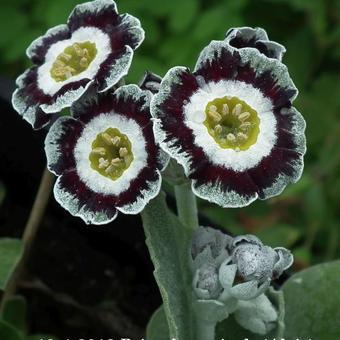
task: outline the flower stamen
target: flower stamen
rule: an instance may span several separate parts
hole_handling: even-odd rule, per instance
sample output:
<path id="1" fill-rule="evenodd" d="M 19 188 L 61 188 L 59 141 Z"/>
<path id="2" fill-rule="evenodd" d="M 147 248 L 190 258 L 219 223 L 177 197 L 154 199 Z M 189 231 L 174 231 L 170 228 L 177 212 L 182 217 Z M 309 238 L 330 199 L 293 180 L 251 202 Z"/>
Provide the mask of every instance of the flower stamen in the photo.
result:
<path id="1" fill-rule="evenodd" d="M 85 71 L 89 66 L 94 59 L 97 53 L 96 44 L 88 41 L 86 42 L 78 43 L 74 43 L 73 45 L 66 47 L 64 51 L 59 54 L 54 62 L 50 71 L 51 76 L 56 82 L 60 82 L 64 81 Z"/>
<path id="2" fill-rule="evenodd" d="M 117 128 L 109 128 L 105 131 L 98 134 L 92 145 L 92 150 L 89 156 L 91 167 L 102 175 L 116 181 L 130 165 L 134 159 L 131 144 L 127 136 L 122 134 Z"/>
<path id="3" fill-rule="evenodd" d="M 246 150 L 247 149 L 256 142 L 259 131 L 260 121 L 257 112 L 245 102 L 236 97 L 227 96 L 222 98 L 217 98 L 207 104 L 205 112 L 206 112 L 206 119 L 203 124 L 207 127 L 209 133 L 220 147 L 233 149 L 236 151 Z"/>

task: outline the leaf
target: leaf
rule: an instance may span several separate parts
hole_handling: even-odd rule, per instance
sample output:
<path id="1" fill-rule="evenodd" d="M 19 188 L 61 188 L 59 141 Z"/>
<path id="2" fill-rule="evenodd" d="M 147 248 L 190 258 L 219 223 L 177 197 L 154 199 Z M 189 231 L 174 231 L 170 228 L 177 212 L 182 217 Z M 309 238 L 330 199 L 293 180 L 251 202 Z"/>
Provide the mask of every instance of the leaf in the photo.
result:
<path id="1" fill-rule="evenodd" d="M 169 334 L 169 330 L 166 318 L 164 312 L 163 306 L 161 306 L 155 311 L 150 320 L 147 326 L 146 333 L 146 338 L 149 340 L 169 340 L 170 336 Z"/>
<path id="2" fill-rule="evenodd" d="M 219 323 L 216 328 L 216 332 L 215 339 L 218 340 L 222 339 L 225 340 L 253 340 L 276 339 L 282 339 L 282 322 L 285 311 L 284 310 L 284 304 L 282 300 L 282 291 L 276 291 L 271 287 L 266 294 L 269 299 L 275 307 L 278 312 L 278 324 L 275 329 L 270 332 L 264 336 L 262 335 L 256 334 L 244 328 L 237 323 L 233 314 L 231 315 L 225 320 Z"/>
<path id="3" fill-rule="evenodd" d="M 8 280 L 12 273 L 20 258 L 22 254 L 23 250 L 22 242 L 18 239 L 2 238 L 0 241 L 0 289 L 4 289 Z"/>
<path id="4" fill-rule="evenodd" d="M 340 292 L 339 288 L 340 284 L 340 261 L 329 262 L 311 267 L 292 276 L 283 286 L 286 308 L 285 321 L 286 325 L 285 338 L 290 339 L 296 338 L 305 339 L 312 339 L 333 340 L 339 338 L 340 326 Z"/>
<path id="5" fill-rule="evenodd" d="M 26 308 L 27 308 L 25 299 L 23 297 L 19 296 L 15 296 L 7 300 L 3 308 L 1 318 L 5 321 L 10 324 L 18 330 L 25 334 L 27 330 L 26 323 Z"/>
<path id="6" fill-rule="evenodd" d="M 0 320 L 0 339 L 7 340 L 25 340 L 25 336 L 18 330 L 11 325 L 6 322 L 2 320 Z"/>
<path id="7" fill-rule="evenodd" d="M 142 213 L 142 218 L 146 236 L 146 241 L 155 269 L 154 274 L 162 296 L 164 304 L 164 310 L 168 321 L 170 332 L 170 336 L 179 340 L 187 340 L 194 339 L 193 330 L 193 314 L 191 296 L 191 275 L 188 264 L 188 260 L 189 236 L 187 230 L 182 226 L 177 217 L 172 214 L 167 207 L 164 194 L 162 193 L 147 206 Z"/>

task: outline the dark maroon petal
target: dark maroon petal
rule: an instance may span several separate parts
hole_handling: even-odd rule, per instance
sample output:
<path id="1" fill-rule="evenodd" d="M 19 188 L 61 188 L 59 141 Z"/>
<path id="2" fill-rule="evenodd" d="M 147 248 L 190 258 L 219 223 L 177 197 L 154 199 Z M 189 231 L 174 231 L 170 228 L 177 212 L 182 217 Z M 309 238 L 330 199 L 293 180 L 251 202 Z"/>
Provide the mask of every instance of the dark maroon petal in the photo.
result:
<path id="1" fill-rule="evenodd" d="M 223 80 L 234 79 L 237 74 L 240 63 L 240 57 L 238 53 L 226 48 L 222 48 L 221 50 L 216 50 L 213 57 L 210 59 L 207 58 L 205 61 L 199 64 L 194 73 L 195 75 L 202 76 L 206 82 L 212 81 L 217 82 Z"/>
<path id="2" fill-rule="evenodd" d="M 113 51 L 118 51 L 122 49 L 127 45 L 134 49 L 138 47 L 144 38 L 144 32 L 140 25 L 139 20 L 128 14 L 119 15 L 117 12 L 116 7 L 113 1 L 105 0 L 98 0 L 91 3 L 85 3 L 77 6 L 71 14 L 68 21 L 68 25 L 72 33 L 81 27 L 96 27 L 107 33 L 111 41 L 111 46 Z"/>
<path id="3" fill-rule="evenodd" d="M 266 56 L 270 58 L 274 58 L 280 60 L 282 59 L 282 57 L 286 50 L 283 46 L 273 41 L 270 41 L 266 33 L 263 29 L 259 28 L 243 27 L 228 30 L 226 37 L 226 41 L 233 47 L 238 49 L 247 48 L 254 48 Z"/>
<path id="4" fill-rule="evenodd" d="M 159 119 L 157 124 L 161 131 L 166 131 L 166 136 L 162 143 L 167 144 L 170 149 L 175 150 L 177 154 L 182 154 L 182 157 L 190 158 L 192 170 L 198 168 L 206 165 L 206 157 L 201 147 L 195 146 L 192 130 L 185 125 L 183 108 L 190 98 L 199 88 L 199 84 L 196 77 L 187 69 L 181 68 L 174 68 L 163 78 L 167 83 L 165 84 L 162 82 L 161 88 L 166 88 L 168 92 L 162 92 L 160 97 L 155 96 L 152 105 L 152 111 L 154 116 Z M 191 169 L 187 169 L 190 173 Z"/>
<path id="5" fill-rule="evenodd" d="M 209 163 L 210 164 L 193 173 L 189 178 L 196 180 L 196 184 L 216 183 L 216 186 L 220 184 L 224 191 L 235 191 L 242 195 L 246 196 L 250 196 L 257 192 L 258 188 L 246 172 L 237 172 L 233 170 L 227 169 L 223 167 Z"/>
<path id="6" fill-rule="evenodd" d="M 159 191 L 161 182 L 160 175 L 156 169 L 156 165 L 148 164 L 138 175 L 130 184 L 129 189 L 121 193 L 117 198 L 117 202 L 116 206 L 120 208 L 124 208 L 124 213 L 129 213 L 130 208 L 129 210 L 128 206 L 136 204 L 139 200 L 144 202 L 142 205 L 145 206 L 145 199 L 148 201 L 157 195 Z M 141 209 L 139 208 L 137 212 L 136 212 L 136 208 L 132 208 L 132 213 L 138 213 Z M 154 194 L 150 197 L 150 191 Z M 150 161 L 150 158 L 147 160 Z"/>
<path id="7" fill-rule="evenodd" d="M 95 0 L 97 1 L 87 2 L 76 6 L 72 12 L 68 20 L 68 25 L 72 32 L 76 30 L 81 27 L 92 26 L 104 29 L 110 28 L 119 24 L 120 20 L 114 1 L 105 0 L 107 1 Z"/>
<path id="8" fill-rule="evenodd" d="M 109 55 L 105 61 L 101 64 L 98 72 L 95 78 L 98 88 L 98 92 L 104 92 L 116 84 L 122 78 L 127 74 L 133 57 L 133 53 L 132 49 L 128 46 L 124 46 L 122 49 L 115 51 Z"/>
<path id="9" fill-rule="evenodd" d="M 245 82 L 259 89 L 267 98 L 271 99 L 274 107 L 290 107 L 292 100 L 297 96 L 297 90 L 289 77 L 288 72 L 283 64 L 274 59 L 270 60 L 256 51 L 243 51 L 242 56 L 240 51 L 233 49 L 225 42 L 213 42 L 206 47 L 201 54 L 194 73 L 195 75 L 202 76 L 205 82 L 227 80 L 235 80 Z M 284 75 L 287 85 L 283 86 L 281 82 Z M 261 72 L 255 67 L 261 65 Z"/>
<path id="10" fill-rule="evenodd" d="M 61 177 L 59 177 L 55 186 L 54 192 L 56 200 L 67 210 L 73 215 L 81 217 L 87 224 L 103 224 L 114 220 L 117 215 L 117 211 L 115 207 L 116 203 L 116 199 L 115 196 L 99 194 L 92 191 L 81 181 L 76 171 L 65 172 Z"/>
<path id="11" fill-rule="evenodd" d="M 60 117 L 51 127 L 46 137 L 45 144 L 45 149 L 49 171 L 50 170 L 58 175 L 62 174 L 65 170 L 71 170 L 76 168 L 76 163 L 74 155 L 74 151 L 78 138 L 80 137 L 83 130 L 83 125 L 78 121 L 70 117 Z"/>
<path id="12" fill-rule="evenodd" d="M 38 67 L 35 66 L 29 70 L 23 75 L 25 75 L 21 80 L 20 88 L 19 89 L 24 97 L 27 98 L 26 101 L 29 106 L 34 105 L 38 105 L 48 103 L 51 101 L 51 96 L 45 94 L 38 86 L 37 80 L 38 76 Z"/>
<path id="13" fill-rule="evenodd" d="M 258 88 L 262 91 L 264 95 L 272 100 L 274 107 L 279 108 L 286 107 L 290 107 L 292 100 L 296 97 L 297 93 L 297 88 L 285 88 L 280 86 L 277 81 L 274 75 L 268 70 L 264 72 L 259 75 L 256 75 L 254 79 L 250 80 L 254 87 Z M 250 67 L 249 65 L 244 67 Z"/>
<path id="14" fill-rule="evenodd" d="M 69 39 L 71 35 L 69 28 L 65 25 L 59 25 L 52 28 L 47 31 L 44 36 L 39 37 L 39 38 L 32 42 L 30 46 L 28 47 L 27 52 L 28 57 L 32 60 L 32 62 L 39 65 L 43 63 L 45 59 L 45 56 L 50 47 L 57 42 L 62 40 Z"/>
<path id="15" fill-rule="evenodd" d="M 302 155 L 292 150 L 276 147 L 274 147 L 270 155 L 264 158 L 259 165 L 249 170 L 248 173 L 259 188 L 259 197 L 263 199 L 268 197 L 268 190 L 276 184 L 277 180 L 282 180 L 282 185 L 281 189 L 290 182 L 295 182 L 300 177 L 302 168 Z M 280 193 L 278 189 L 270 196 Z"/>
<path id="16" fill-rule="evenodd" d="M 225 207 L 239 207 L 248 205 L 258 197 L 257 193 L 259 190 L 257 186 L 247 172 L 238 172 L 219 166 L 210 163 L 198 171 L 193 172 L 189 177 L 193 180 L 194 190 L 196 194 L 202 198 Z"/>
<path id="17" fill-rule="evenodd" d="M 34 129 L 40 129 L 49 124 L 49 122 L 53 119 L 53 115 L 47 114 L 42 111 L 40 107 L 40 103 L 48 100 L 48 97 L 44 95 L 36 85 L 36 67 L 26 71 L 23 75 L 18 78 L 17 83 L 19 87 L 13 94 L 12 99 L 12 104 L 15 110 L 27 121 L 31 124 Z"/>

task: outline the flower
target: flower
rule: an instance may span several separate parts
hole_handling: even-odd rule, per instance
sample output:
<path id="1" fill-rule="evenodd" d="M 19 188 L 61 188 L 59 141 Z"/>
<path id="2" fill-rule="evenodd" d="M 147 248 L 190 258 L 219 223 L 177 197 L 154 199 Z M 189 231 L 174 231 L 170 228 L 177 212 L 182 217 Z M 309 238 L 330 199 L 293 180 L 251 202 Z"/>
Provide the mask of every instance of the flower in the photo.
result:
<path id="1" fill-rule="evenodd" d="M 83 101 L 75 104 L 71 108 L 74 117 L 60 117 L 51 127 L 46 137 L 45 146 L 49 170 L 58 176 L 54 189 L 55 198 L 61 205 L 73 215 L 81 217 L 86 223 L 99 224 L 105 224 L 115 219 L 118 211 L 128 214 L 137 214 L 144 208 L 147 203 L 159 193 L 161 182 L 160 171 L 166 166 L 168 158 L 155 143 L 149 109 L 150 100 L 152 95 L 149 91 L 142 91 L 135 85 L 127 85 L 119 88 L 113 93 L 106 93 L 99 96 L 90 97 Z"/>
<path id="2" fill-rule="evenodd" d="M 289 250 L 281 247 L 275 249 L 265 245 L 256 237 L 252 235 L 247 235 L 232 237 L 212 228 L 206 227 L 199 227 L 193 235 L 191 244 L 190 263 L 193 276 L 192 286 L 195 298 L 193 304 L 196 315 L 202 322 L 215 323 L 222 321 L 233 313 L 237 322 L 243 327 L 255 333 L 266 334 L 275 328 L 281 306 L 274 306 L 271 300 L 265 295 L 274 296 L 279 294 L 269 287 L 272 280 L 278 277 L 288 268 L 292 265 L 293 257 Z"/>
<path id="3" fill-rule="evenodd" d="M 151 113 L 155 119 L 154 133 L 162 148 L 183 166 L 186 174 L 192 181 L 193 192 L 198 196 L 225 207 L 243 207 L 258 199 L 266 199 L 280 194 L 288 184 L 298 181 L 303 171 L 303 157 L 306 151 L 304 131 L 305 122 L 302 116 L 291 104 L 297 95 L 297 90 L 289 76 L 286 66 L 276 59 L 267 57 L 255 48 L 235 48 L 227 41 L 212 41 L 201 53 L 193 72 L 184 67 L 175 67 L 169 70 L 163 79 L 158 93 L 154 95 L 151 105 Z"/>
<path id="4" fill-rule="evenodd" d="M 272 280 L 278 277 L 293 264 L 293 257 L 289 250 L 281 247 L 277 248 L 273 248 L 266 246 L 256 237 L 252 235 L 244 235 L 235 237 L 230 250 L 232 255 L 223 262 L 219 269 L 219 279 L 224 291 L 220 299 L 224 300 L 232 297 L 241 300 L 250 300 L 259 296 L 267 290 Z"/>
<path id="5" fill-rule="evenodd" d="M 12 103 L 17 112 L 36 129 L 46 126 L 53 118 L 52 113 L 56 113 L 67 107 L 80 98 L 93 86 L 97 91 L 103 92 L 115 85 L 128 72 L 133 56 L 133 50 L 139 46 L 144 38 L 144 32 L 138 19 L 128 14 L 118 14 L 115 2 L 111 0 L 97 0 L 77 5 L 68 19 L 67 24 L 63 24 L 50 29 L 42 36 L 33 41 L 26 51 L 27 55 L 35 65 L 18 78 L 17 83 L 18 88 L 13 94 Z"/>
<path id="6" fill-rule="evenodd" d="M 240 48 L 255 48 L 262 53 L 268 57 L 277 59 L 281 61 L 283 56 L 286 51 L 284 46 L 274 41 L 270 41 L 265 30 L 261 28 L 242 27 L 240 28 L 232 28 L 228 30 L 226 34 L 225 41 L 229 43 L 231 47 Z"/>
<path id="7" fill-rule="evenodd" d="M 201 226 L 194 232 L 191 244 L 190 265 L 194 273 L 197 269 L 206 264 L 213 264 L 217 267 L 219 267 L 225 259 L 230 256 L 229 252 L 228 247 L 233 241 L 232 237 L 225 234 L 218 230 L 208 227 Z"/>

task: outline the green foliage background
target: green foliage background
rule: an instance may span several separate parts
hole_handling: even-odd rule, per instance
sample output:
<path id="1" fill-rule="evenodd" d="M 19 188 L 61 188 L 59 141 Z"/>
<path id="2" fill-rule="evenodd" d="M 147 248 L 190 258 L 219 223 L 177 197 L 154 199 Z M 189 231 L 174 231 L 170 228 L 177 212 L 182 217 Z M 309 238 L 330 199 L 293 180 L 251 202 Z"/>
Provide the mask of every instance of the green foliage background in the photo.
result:
<path id="1" fill-rule="evenodd" d="M 127 81 L 136 83 L 147 69 L 163 76 L 168 68 L 177 65 L 193 66 L 201 49 L 213 39 L 222 39 L 229 27 L 242 26 L 259 26 L 265 28 L 271 38 L 285 45 L 288 50 L 283 60 L 288 66 L 292 77 L 301 93 L 294 104 L 303 114 L 307 122 L 307 132 L 308 150 L 304 175 L 298 184 L 289 186 L 280 197 L 264 202 L 257 202 L 244 209 L 224 210 L 200 201 L 200 211 L 217 224 L 235 233 L 256 233 L 266 242 L 274 246 L 288 246 L 295 252 L 297 269 L 316 263 L 340 257 L 339 245 L 340 239 L 340 156 L 339 148 L 340 120 L 340 0 L 195 0 L 117 0 L 120 13 L 128 12 L 140 18 L 146 33 L 146 40 L 137 53 Z M 14 79 L 30 64 L 23 52 L 33 39 L 42 34 L 50 27 L 64 22 L 72 8 L 81 1 L 73 0 L 6 0 L 1 3 L 0 18 L 0 74 Z"/>

